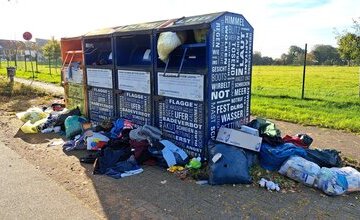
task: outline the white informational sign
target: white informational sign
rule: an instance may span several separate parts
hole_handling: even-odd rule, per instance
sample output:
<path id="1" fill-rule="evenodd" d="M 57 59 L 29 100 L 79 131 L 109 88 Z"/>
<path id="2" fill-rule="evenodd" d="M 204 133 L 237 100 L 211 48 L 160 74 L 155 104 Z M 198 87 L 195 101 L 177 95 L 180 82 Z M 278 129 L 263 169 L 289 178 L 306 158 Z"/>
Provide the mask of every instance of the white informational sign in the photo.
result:
<path id="1" fill-rule="evenodd" d="M 64 70 L 66 81 L 69 82 L 78 84 L 82 84 L 83 78 L 83 70 L 79 68 L 71 67 L 71 72 L 69 72 L 69 67 L 65 67 Z"/>
<path id="2" fill-rule="evenodd" d="M 118 70 L 118 89 L 122 90 L 135 92 L 147 94 L 150 94 L 150 72 L 140 71 L 139 71 Z"/>
<path id="3" fill-rule="evenodd" d="M 86 70 L 87 74 L 87 85 L 92 86 L 106 88 L 113 88 L 112 79 L 112 70 L 108 69 L 99 69 L 89 68 Z"/>
<path id="4" fill-rule="evenodd" d="M 166 73 L 165 77 L 164 74 L 159 72 L 158 75 L 158 94 L 162 96 L 166 96 L 170 97 L 187 99 L 192 100 L 199 101 L 203 101 L 204 97 L 204 76 L 196 74 L 182 74 L 178 75 L 177 73 Z"/>

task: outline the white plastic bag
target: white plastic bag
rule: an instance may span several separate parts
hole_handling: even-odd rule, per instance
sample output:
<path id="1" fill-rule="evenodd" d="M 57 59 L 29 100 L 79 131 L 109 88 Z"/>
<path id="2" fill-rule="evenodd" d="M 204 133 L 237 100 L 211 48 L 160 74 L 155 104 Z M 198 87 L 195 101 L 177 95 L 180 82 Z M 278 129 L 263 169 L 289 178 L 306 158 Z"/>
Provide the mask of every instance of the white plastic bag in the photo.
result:
<path id="1" fill-rule="evenodd" d="M 352 167 L 334 168 L 329 168 L 323 167 L 318 175 L 317 180 L 317 187 L 325 193 L 329 195 L 340 195 L 346 192 L 351 192 L 360 191 L 360 173 Z"/>
<path id="2" fill-rule="evenodd" d="M 180 33 L 170 32 L 162 32 L 164 33 L 160 33 L 160 35 L 158 39 L 157 48 L 159 59 L 165 62 L 167 61 L 170 53 L 176 48 L 182 44 L 183 44 L 186 38 L 186 37 L 185 33 L 181 32 Z"/>
<path id="3" fill-rule="evenodd" d="M 320 171 L 320 167 L 316 164 L 301 157 L 297 156 L 294 156 L 290 158 L 280 167 L 279 173 L 304 184 L 308 186 L 313 186 L 315 182 L 317 176 Z"/>
<path id="4" fill-rule="evenodd" d="M 45 112 L 41 111 L 43 110 L 37 107 L 31 107 L 33 108 L 29 108 L 27 111 L 23 112 L 16 113 L 16 116 L 21 120 L 24 122 L 31 121 L 31 123 L 34 123 L 39 120 L 45 118 L 47 118 L 49 114 Z"/>

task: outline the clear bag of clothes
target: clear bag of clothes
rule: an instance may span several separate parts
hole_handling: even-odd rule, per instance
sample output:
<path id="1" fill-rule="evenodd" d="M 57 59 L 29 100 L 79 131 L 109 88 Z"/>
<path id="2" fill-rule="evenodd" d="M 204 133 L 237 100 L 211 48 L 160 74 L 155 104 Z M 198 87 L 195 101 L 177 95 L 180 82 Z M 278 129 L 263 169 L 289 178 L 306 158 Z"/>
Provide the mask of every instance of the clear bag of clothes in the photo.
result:
<path id="1" fill-rule="evenodd" d="M 317 188 L 321 189 L 325 193 L 329 195 L 339 195 L 343 194 L 347 192 L 351 192 L 360 191 L 360 172 L 355 169 L 351 167 L 335 168 L 329 168 L 323 167 L 319 173 L 317 179 Z"/>
<path id="2" fill-rule="evenodd" d="M 320 167 L 316 164 L 301 157 L 297 156 L 292 156 L 282 165 L 279 171 L 279 173 L 288 177 L 304 184 L 308 186 L 312 186 L 315 184 L 317 176 L 320 171 Z"/>

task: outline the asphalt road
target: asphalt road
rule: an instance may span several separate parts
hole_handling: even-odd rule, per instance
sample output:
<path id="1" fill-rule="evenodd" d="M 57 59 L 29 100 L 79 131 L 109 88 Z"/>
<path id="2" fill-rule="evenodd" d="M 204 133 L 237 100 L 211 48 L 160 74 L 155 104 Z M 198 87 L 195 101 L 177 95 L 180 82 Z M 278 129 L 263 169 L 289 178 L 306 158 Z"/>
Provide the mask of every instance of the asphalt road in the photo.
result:
<path id="1" fill-rule="evenodd" d="M 4 220 L 23 219 L 98 219 L 97 215 L 68 192 L 58 185 L 52 180 L 38 170 L 26 160 L 22 158 L 15 152 L 0 142 L 0 150 L 1 148 L 0 161 L 0 219 Z"/>

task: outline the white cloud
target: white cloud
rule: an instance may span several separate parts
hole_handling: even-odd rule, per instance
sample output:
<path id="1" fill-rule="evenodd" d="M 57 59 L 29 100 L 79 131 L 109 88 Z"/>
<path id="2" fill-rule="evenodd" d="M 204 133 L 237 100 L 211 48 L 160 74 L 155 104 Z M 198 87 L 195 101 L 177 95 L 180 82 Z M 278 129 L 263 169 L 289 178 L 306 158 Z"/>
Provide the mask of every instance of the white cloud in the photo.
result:
<path id="1" fill-rule="evenodd" d="M 5 0 L 0 0 L 0 6 L 2 26 L 0 33 L 0 38 L 13 39 L 21 39 L 23 31 L 31 31 L 34 37 L 44 38 L 80 35 L 92 30 L 100 28 L 150 21 L 222 11 L 228 11 L 243 14 L 255 29 L 254 50 L 261 51 L 263 55 L 278 57 L 292 45 L 302 46 L 307 42 L 310 47 L 316 44 L 326 44 L 337 45 L 333 33 L 333 28 L 343 29 L 347 25 L 351 25 L 351 19 L 359 16 L 360 0 L 338 0 L 326 1 L 320 6 L 316 0 L 292 0 L 288 1 L 282 0 L 270 1 L 260 0 L 143 0 L 120 1 L 116 0 L 13 0 L 9 2 Z"/>

